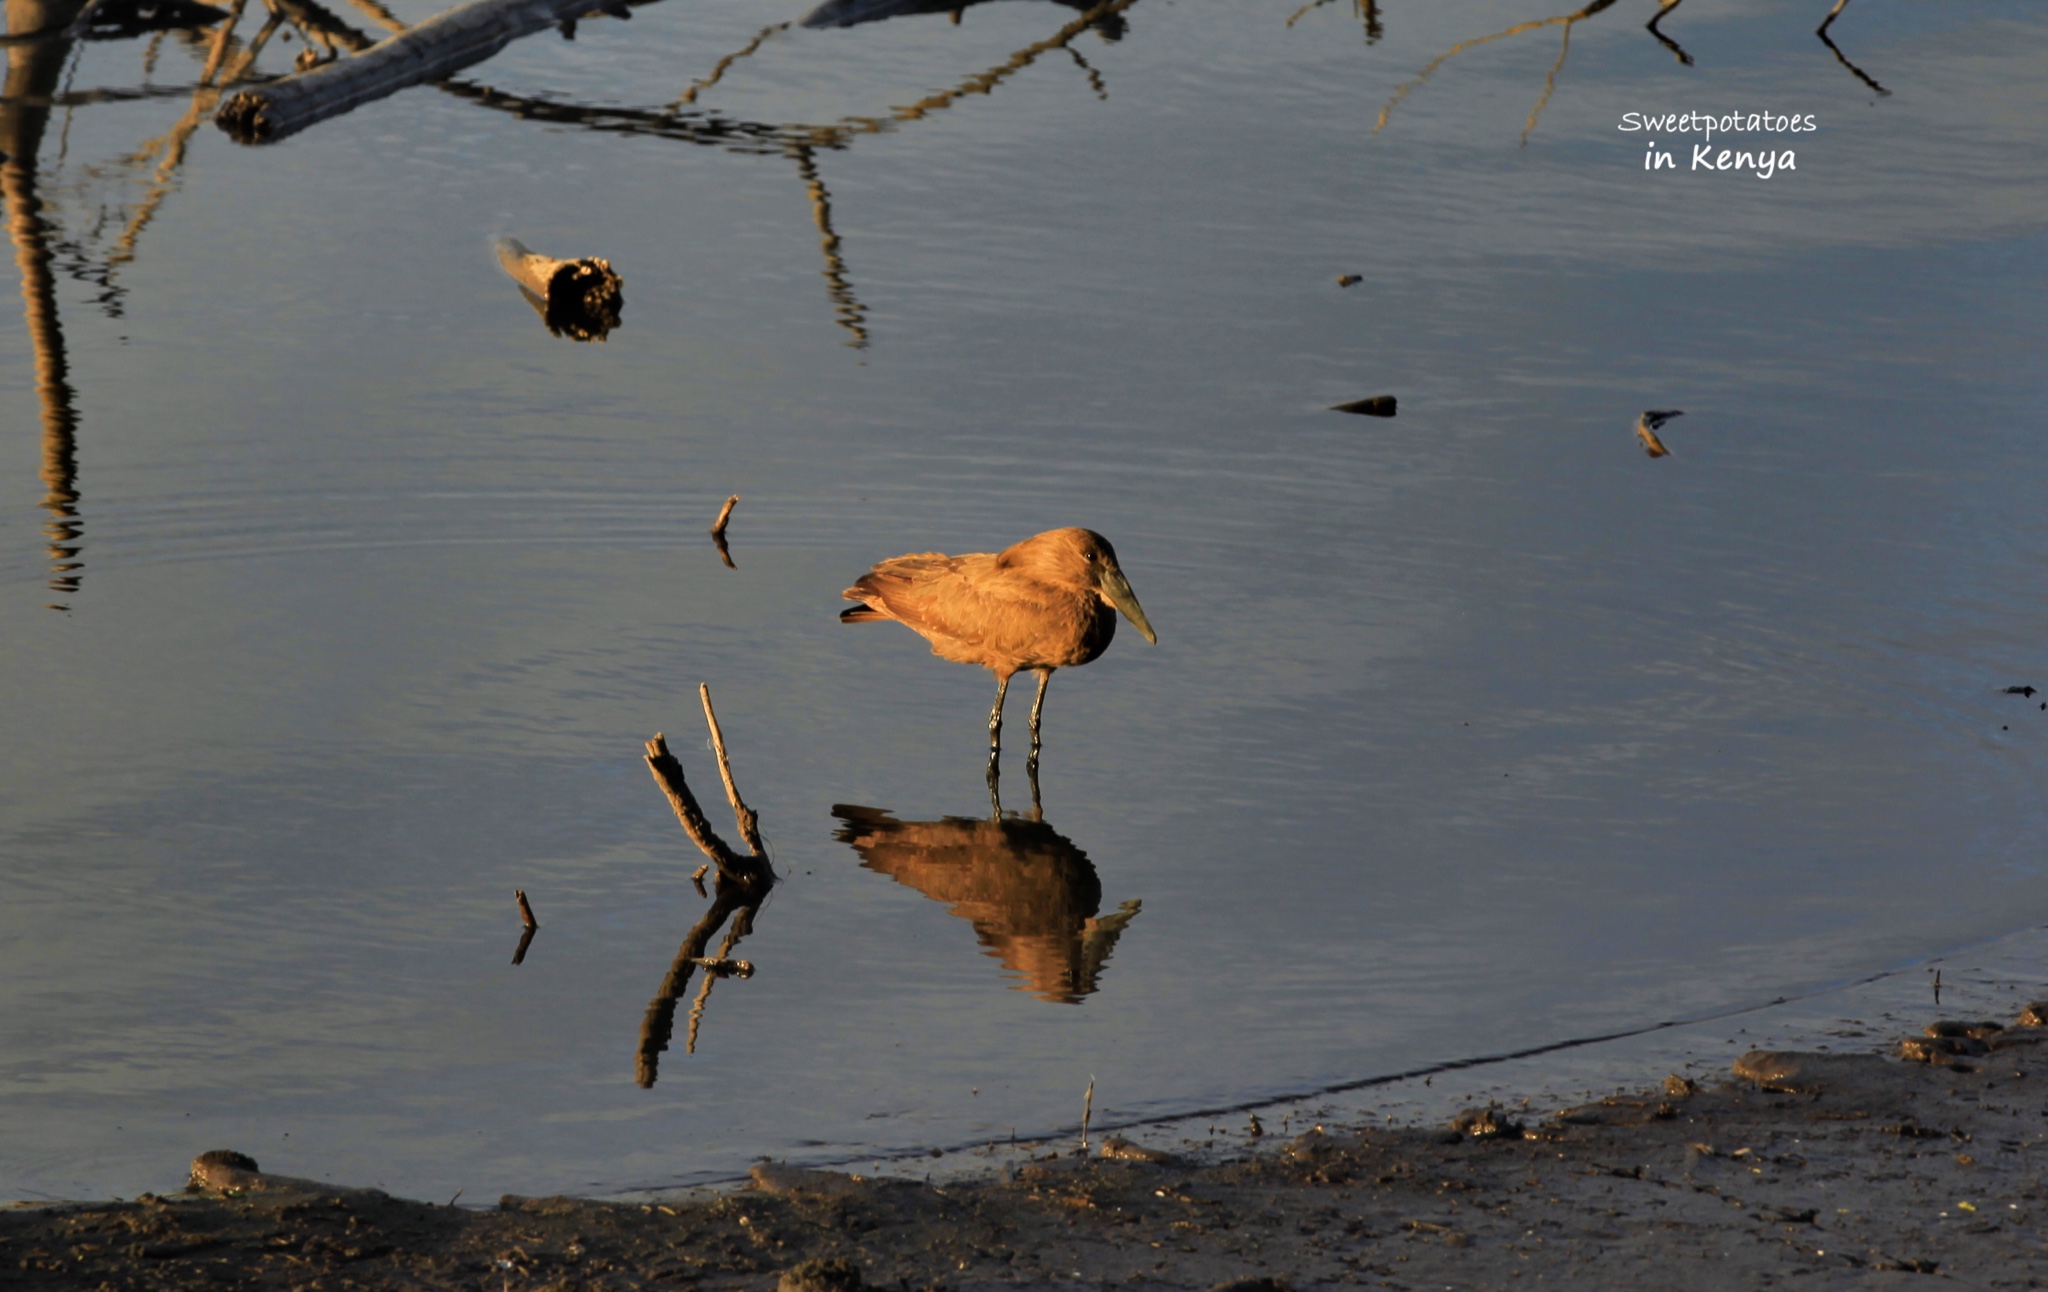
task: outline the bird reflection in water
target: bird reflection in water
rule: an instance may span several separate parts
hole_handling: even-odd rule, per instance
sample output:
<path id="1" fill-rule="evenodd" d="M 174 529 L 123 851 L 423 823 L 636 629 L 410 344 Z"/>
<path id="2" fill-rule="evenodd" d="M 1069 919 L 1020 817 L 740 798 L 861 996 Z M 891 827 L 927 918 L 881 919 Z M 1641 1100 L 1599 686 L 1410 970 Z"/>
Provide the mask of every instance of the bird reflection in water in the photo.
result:
<path id="1" fill-rule="evenodd" d="M 841 824 L 834 837 L 855 849 L 864 868 L 887 876 L 948 907 L 950 913 L 970 922 L 982 947 L 1019 980 L 1011 985 L 1049 1002 L 1076 1004 L 1098 989 L 1100 977 L 1120 936 L 1142 909 L 1139 900 L 1124 901 L 1113 913 L 1101 917 L 1102 887 L 1096 869 L 1085 853 L 1043 820 L 1033 774 L 1033 810 L 1026 816 L 1002 812 L 998 802 L 990 818 L 947 817 L 934 821 L 898 821 L 887 810 L 841 804 L 832 809 Z"/>
<path id="2" fill-rule="evenodd" d="M 646 762 L 689 837 L 718 869 L 712 905 L 687 934 L 642 1021 L 636 1059 L 636 1079 L 641 1088 L 651 1088 L 657 1080 L 659 1059 L 672 1040 L 676 1008 L 695 970 L 704 971 L 687 1020 L 686 1052 L 693 1054 L 712 986 L 723 977 L 751 978 L 753 965 L 731 957 L 740 940 L 752 932 L 755 915 L 776 881 L 759 829 L 757 815 L 742 800 L 733 779 L 722 734 L 706 686 L 700 685 L 700 694 L 723 784 L 748 853 L 739 853 L 724 842 L 709 825 L 677 762 L 660 734 L 646 744 Z M 715 957 L 704 953 L 723 927 L 725 933 Z"/>

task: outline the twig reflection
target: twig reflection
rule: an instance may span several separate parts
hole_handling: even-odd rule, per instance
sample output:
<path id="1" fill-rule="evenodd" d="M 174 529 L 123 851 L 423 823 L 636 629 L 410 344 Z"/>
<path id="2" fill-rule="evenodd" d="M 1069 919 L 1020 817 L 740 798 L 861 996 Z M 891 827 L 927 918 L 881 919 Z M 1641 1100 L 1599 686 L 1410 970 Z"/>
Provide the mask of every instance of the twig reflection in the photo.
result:
<path id="1" fill-rule="evenodd" d="M 1693 59 L 1673 38 L 1668 36 L 1661 30 L 1660 25 L 1663 19 L 1678 7 L 1682 0 L 1659 0 L 1659 8 L 1646 25 L 1646 29 L 1662 44 L 1673 53 L 1682 65 L 1691 66 L 1695 63 Z"/>
<path id="2" fill-rule="evenodd" d="M 1611 7 L 1616 0 L 1593 0 L 1582 9 L 1573 13 L 1519 23 L 1497 32 L 1458 43 L 1426 65 L 1415 77 L 1399 86 L 1381 110 L 1372 133 L 1376 135 L 1385 127 L 1395 107 L 1453 57 L 1476 47 L 1525 32 L 1558 25 L 1565 26 L 1564 46 L 1546 81 L 1545 89 L 1531 115 L 1522 135 L 1523 143 L 1533 131 L 1554 89 L 1556 78 L 1568 52 L 1570 27 L 1578 22 L 1598 14 Z"/>
<path id="3" fill-rule="evenodd" d="M 854 292 L 841 251 L 841 240 L 833 225 L 830 194 L 816 165 L 815 148 L 807 144 L 791 144 L 790 154 L 807 186 L 814 221 L 819 233 L 824 262 L 823 274 L 834 310 L 835 321 L 853 336 L 848 345 L 861 349 L 867 348 L 870 339 L 866 326 L 866 312 Z"/>
<path id="4" fill-rule="evenodd" d="M 7 205 L 9 235 L 20 276 L 25 322 L 31 345 L 42 424 L 41 507 L 52 516 L 44 528 L 52 574 L 47 587 L 61 598 L 75 594 L 81 586 L 83 531 L 77 483 L 76 417 L 65 342 L 56 299 L 49 231 L 38 192 L 38 157 L 51 110 L 49 105 L 69 56 L 72 41 L 61 38 L 13 44 L 9 49 L 4 101 L 0 101 L 0 193 Z M 67 32 L 82 12 L 79 0 L 10 0 L 6 7 L 9 33 Z M 65 611 L 68 601 L 50 606 Z"/>
<path id="5" fill-rule="evenodd" d="M 1847 6 L 1850 0 L 1836 0 L 1835 4 L 1817 29 L 1816 34 L 1843 66 L 1880 96 L 1887 96 L 1891 93 L 1854 63 L 1835 45 L 1829 35 L 1829 27 Z"/>
<path id="6" fill-rule="evenodd" d="M 1377 0 L 1352 0 L 1353 13 L 1363 21 L 1366 45 L 1375 44 L 1385 35 Z M 1310 0 L 1287 18 L 1286 26 L 1292 28 L 1302 17 L 1333 2 L 1333 0 Z"/>
<path id="7" fill-rule="evenodd" d="M 772 36 L 789 28 L 789 21 L 765 26 L 746 46 L 721 58 L 709 75 L 694 82 L 675 102 L 674 106 L 692 105 L 701 92 L 718 84 L 732 65 L 740 60 L 752 56 Z"/>

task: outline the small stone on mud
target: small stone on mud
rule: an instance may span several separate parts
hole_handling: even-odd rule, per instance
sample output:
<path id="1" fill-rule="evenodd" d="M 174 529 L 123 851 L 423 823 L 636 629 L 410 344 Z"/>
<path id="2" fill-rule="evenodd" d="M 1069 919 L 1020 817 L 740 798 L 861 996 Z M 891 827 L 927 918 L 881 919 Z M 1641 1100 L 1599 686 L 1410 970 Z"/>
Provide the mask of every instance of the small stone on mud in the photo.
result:
<path id="1" fill-rule="evenodd" d="M 1698 1087 L 1695 1082 L 1681 1075 L 1671 1074 L 1666 1077 L 1663 1084 L 1664 1091 L 1667 1095 L 1680 1098 L 1689 1097 L 1697 1093 Z"/>
<path id="2" fill-rule="evenodd" d="M 1896 1051 L 1902 1059 L 1948 1067 L 1958 1057 L 1979 1057 L 1989 1052 L 1983 1042 L 1967 1036 L 1940 1035 L 1934 1036 L 1901 1038 Z"/>
<path id="3" fill-rule="evenodd" d="M 858 1292 L 866 1286 L 858 1265 L 848 1258 L 829 1258 L 804 1262 L 784 1271 L 779 1279 L 778 1292 Z"/>
<path id="4" fill-rule="evenodd" d="M 1295 1292 L 1290 1284 L 1282 1280 L 1270 1277 L 1260 1276 L 1227 1281 L 1215 1284 L 1209 1292 Z"/>
<path id="5" fill-rule="evenodd" d="M 842 1172 L 793 1167 L 781 1163 L 756 1163 L 749 1173 L 751 1185 L 755 1190 L 772 1194 L 812 1193 L 833 1196 L 846 1196 L 859 1191 L 861 1182 L 857 1177 Z"/>
<path id="6" fill-rule="evenodd" d="M 2004 1031 L 2003 1025 L 1990 1021 L 1974 1022 L 1951 1020 L 1943 1020 L 1927 1024 L 1923 1033 L 1930 1038 L 1968 1038 L 1981 1040 Z"/>
<path id="7" fill-rule="evenodd" d="M 1475 1108 L 1463 1110 L 1453 1118 L 1449 1125 L 1450 1130 L 1476 1138 L 1492 1138 L 1506 1136 L 1520 1136 L 1523 1128 L 1500 1109 L 1491 1107 L 1483 1109 Z"/>
<path id="8" fill-rule="evenodd" d="M 1163 1164 L 1177 1162 L 1177 1158 L 1169 1153 L 1137 1144 L 1121 1136 L 1111 1136 L 1102 1142 L 1099 1151 L 1101 1158 Z"/>
<path id="9" fill-rule="evenodd" d="M 252 1157 L 236 1151 L 223 1149 L 204 1152 L 195 1159 L 194 1167 L 209 1166 L 224 1166 L 252 1172 L 260 1171 L 258 1164 Z"/>

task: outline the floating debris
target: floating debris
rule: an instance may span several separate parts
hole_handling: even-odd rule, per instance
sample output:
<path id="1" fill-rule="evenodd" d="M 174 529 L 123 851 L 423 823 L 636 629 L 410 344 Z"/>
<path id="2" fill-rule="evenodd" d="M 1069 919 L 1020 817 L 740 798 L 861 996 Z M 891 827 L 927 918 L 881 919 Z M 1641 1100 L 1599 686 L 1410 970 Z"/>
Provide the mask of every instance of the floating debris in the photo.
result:
<path id="1" fill-rule="evenodd" d="M 1361 274 L 1344 274 L 1337 277 L 1337 285 L 1341 288 L 1347 288 L 1364 280 Z"/>
<path id="2" fill-rule="evenodd" d="M 1396 416 L 1397 402 L 1396 397 L 1388 394 L 1330 406 L 1330 410 L 1353 414 L 1390 418 Z"/>
<path id="3" fill-rule="evenodd" d="M 1683 415 L 1683 410 L 1645 410 L 1640 416 L 1634 429 L 1648 456 L 1657 458 L 1669 455 L 1669 451 L 1654 432 L 1673 418 Z"/>
<path id="4" fill-rule="evenodd" d="M 753 977 L 754 967 L 750 961 L 739 959 L 694 957 L 692 963 L 720 977 L 732 976 L 744 979 Z"/>
<path id="5" fill-rule="evenodd" d="M 516 239 L 505 236 L 497 241 L 496 250 L 502 268 L 513 278 L 552 334 L 584 342 L 605 340 L 611 330 L 621 326 L 622 280 L 605 259 L 590 257 L 563 261 L 534 252 Z"/>
<path id="6" fill-rule="evenodd" d="M 2031 685 L 2016 685 L 2005 687 L 2003 693 L 2031 698 L 2037 693 L 2037 688 Z"/>

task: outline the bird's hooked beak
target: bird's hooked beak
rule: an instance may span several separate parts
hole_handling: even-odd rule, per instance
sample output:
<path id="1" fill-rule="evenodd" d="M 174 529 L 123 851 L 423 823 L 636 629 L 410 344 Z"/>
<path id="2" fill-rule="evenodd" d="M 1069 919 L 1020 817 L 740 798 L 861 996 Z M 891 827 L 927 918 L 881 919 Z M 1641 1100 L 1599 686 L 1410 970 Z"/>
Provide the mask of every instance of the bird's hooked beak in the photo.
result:
<path id="1" fill-rule="evenodd" d="M 1156 644 L 1156 634 L 1124 575 L 1114 565 L 1103 569 L 1099 582 L 1100 593 L 1135 626 L 1147 639 L 1149 643 Z"/>

